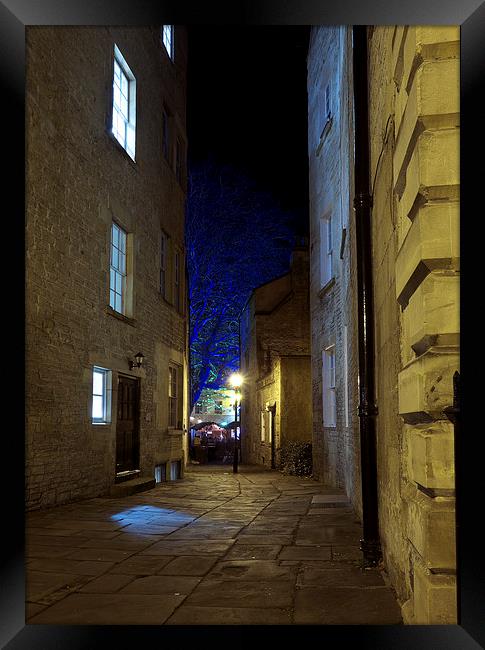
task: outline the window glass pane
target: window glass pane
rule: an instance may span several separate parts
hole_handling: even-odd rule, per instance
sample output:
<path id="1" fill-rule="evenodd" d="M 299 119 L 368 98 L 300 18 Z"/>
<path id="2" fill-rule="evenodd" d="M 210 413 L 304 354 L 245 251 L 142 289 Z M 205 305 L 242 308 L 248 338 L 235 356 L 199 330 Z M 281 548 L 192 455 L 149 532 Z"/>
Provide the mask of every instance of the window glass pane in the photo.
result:
<path id="1" fill-rule="evenodd" d="M 119 255 L 118 250 L 114 245 L 112 248 L 112 257 L 111 262 L 112 266 L 116 269 L 118 269 L 119 263 Z"/>
<path id="2" fill-rule="evenodd" d="M 116 307 L 116 303 L 115 294 L 114 290 L 110 290 L 110 307 L 113 309 L 117 308 Z"/>
<path id="3" fill-rule="evenodd" d="M 116 293 L 121 295 L 122 291 L 122 277 L 118 272 L 116 275 L 116 282 L 115 289 Z"/>
<path id="4" fill-rule="evenodd" d="M 122 94 L 126 97 L 128 97 L 128 80 L 125 74 L 121 73 L 121 90 Z"/>
<path id="5" fill-rule="evenodd" d="M 114 309 L 120 313 L 122 313 L 122 302 L 121 297 L 119 294 L 115 294 L 115 305 Z"/>
<path id="6" fill-rule="evenodd" d="M 104 373 L 97 371 L 93 371 L 93 395 L 103 395 L 104 389 Z"/>
<path id="7" fill-rule="evenodd" d="M 119 246 L 118 246 L 122 252 L 125 252 L 126 248 L 126 233 L 123 231 L 119 230 Z"/>
<path id="8" fill-rule="evenodd" d="M 93 396 L 92 411 L 92 418 L 95 419 L 102 419 L 103 417 L 103 397 L 101 396 Z"/>
<path id="9" fill-rule="evenodd" d="M 120 252 L 119 253 L 119 271 L 124 275 L 126 272 L 126 255 Z"/>
<path id="10" fill-rule="evenodd" d="M 119 108 L 120 108 L 120 112 L 125 120 L 126 122 L 128 119 L 128 102 L 127 98 L 122 95 L 121 94 Z"/>

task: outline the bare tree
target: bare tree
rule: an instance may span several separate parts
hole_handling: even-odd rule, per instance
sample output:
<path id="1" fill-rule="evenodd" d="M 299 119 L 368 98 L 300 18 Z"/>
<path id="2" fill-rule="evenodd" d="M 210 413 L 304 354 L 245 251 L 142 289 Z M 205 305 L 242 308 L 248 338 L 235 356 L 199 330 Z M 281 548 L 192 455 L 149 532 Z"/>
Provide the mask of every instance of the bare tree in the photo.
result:
<path id="1" fill-rule="evenodd" d="M 284 212 L 269 193 L 260 191 L 252 180 L 242 173 L 228 166 L 221 166 L 211 160 L 190 168 L 186 215 L 186 242 L 189 283 L 190 318 L 191 390 L 191 404 L 195 404 L 204 388 L 218 389 L 226 384 L 227 374 L 239 368 L 239 316 L 252 291 L 258 286 L 287 271 L 294 235 L 290 227 L 291 214 Z"/>

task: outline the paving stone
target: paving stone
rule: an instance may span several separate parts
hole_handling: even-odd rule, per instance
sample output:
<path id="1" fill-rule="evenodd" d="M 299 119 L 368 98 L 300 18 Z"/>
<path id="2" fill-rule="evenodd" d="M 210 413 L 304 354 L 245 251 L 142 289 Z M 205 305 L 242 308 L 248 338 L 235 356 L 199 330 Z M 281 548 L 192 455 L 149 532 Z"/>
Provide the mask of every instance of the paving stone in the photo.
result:
<path id="1" fill-rule="evenodd" d="M 244 607 L 249 605 L 255 607 L 285 608 L 292 606 L 294 588 L 291 581 L 277 581 L 219 580 L 206 577 L 203 581 L 186 600 L 186 604 L 206 605 L 211 602 L 211 606 L 227 606 L 229 602 L 232 607 Z"/>
<path id="2" fill-rule="evenodd" d="M 331 549 L 332 555 L 332 560 L 341 561 L 361 561 L 363 556 L 359 546 L 357 543 L 354 545 L 350 545 L 340 546 L 332 545 Z"/>
<path id="3" fill-rule="evenodd" d="M 347 526 L 327 526 L 322 528 L 302 526 L 298 530 L 295 542 L 298 545 L 328 544 L 349 545 L 359 545 L 362 532 L 360 527 L 351 525 Z"/>
<path id="4" fill-rule="evenodd" d="M 29 619 L 29 624 L 73 625 L 162 625 L 183 600 L 184 596 L 131 594 L 117 594 L 108 595 L 88 594 L 73 594 Z"/>
<path id="5" fill-rule="evenodd" d="M 106 594 L 115 593 L 135 579 L 133 575 L 126 575 L 109 573 L 111 574 L 105 574 L 89 582 L 78 591 L 81 593 L 91 593 Z"/>
<path id="6" fill-rule="evenodd" d="M 26 554 L 29 548 L 34 549 L 37 547 L 45 546 L 54 547 L 67 547 L 71 548 L 80 547 L 90 539 L 87 537 L 77 537 L 72 535 L 66 536 L 56 536 L 39 534 L 31 535 L 26 535 Z"/>
<path id="7" fill-rule="evenodd" d="M 108 561 L 119 562 L 126 559 L 135 553 L 133 550 L 125 550 L 106 548 L 81 548 L 70 551 L 66 559 L 96 561 Z"/>
<path id="8" fill-rule="evenodd" d="M 186 596 L 191 593 L 200 582 L 201 578 L 196 577 L 165 575 L 154 575 L 137 578 L 121 590 L 120 593 L 141 594 L 158 594 L 181 595 Z"/>
<path id="9" fill-rule="evenodd" d="M 169 625 L 278 625 L 291 624 L 292 612 L 291 608 L 285 609 L 281 609 L 265 607 L 264 609 L 249 607 L 242 607 L 238 608 L 228 607 L 219 607 L 187 605 L 183 604 L 177 610 L 165 623 Z"/>
<path id="10" fill-rule="evenodd" d="M 123 532 L 127 533 L 134 534 L 138 533 L 144 535 L 167 535 L 176 531 L 181 527 L 178 525 L 169 526 L 167 525 L 155 525 L 147 524 L 131 523 L 124 526 Z"/>
<path id="11" fill-rule="evenodd" d="M 26 600 L 39 603 L 45 602 L 49 603 L 50 599 L 44 600 L 47 596 L 53 592 L 58 591 L 67 585 L 72 586 L 78 584 L 82 584 L 91 577 L 80 577 L 72 573 L 58 573 L 38 571 L 29 571 L 26 580 Z"/>
<path id="12" fill-rule="evenodd" d="M 229 560 L 236 559 L 275 559 L 278 555 L 282 547 L 280 545 L 270 544 L 265 545 L 243 544 L 237 542 L 226 555 L 225 558 Z"/>
<path id="13" fill-rule="evenodd" d="M 234 540 L 227 540 L 223 541 L 217 540 L 195 540 L 187 541 L 177 540 L 171 541 L 167 540 L 163 540 L 140 552 L 143 554 L 152 555 L 202 555 L 206 554 L 213 555 L 221 555 L 225 554 L 232 544 Z"/>
<path id="14" fill-rule="evenodd" d="M 312 497 L 312 504 L 318 504 L 322 503 L 326 504 L 333 503 L 344 503 L 349 504 L 349 498 L 344 494 L 318 494 Z"/>
<path id="15" fill-rule="evenodd" d="M 42 558 L 53 559 L 66 557 L 76 550 L 75 548 L 62 546 L 27 545 L 25 549 L 25 557 L 32 558 Z"/>
<path id="16" fill-rule="evenodd" d="M 135 555 L 122 562 L 117 564 L 110 569 L 109 573 L 116 573 L 141 576 L 144 575 L 155 575 L 167 564 L 172 561 L 173 557 L 171 556 L 145 556 Z"/>
<path id="17" fill-rule="evenodd" d="M 381 573 L 376 569 L 369 569 L 363 570 L 353 566 L 347 566 L 343 567 L 337 563 L 333 562 L 326 567 L 305 566 L 299 574 L 297 582 L 299 586 L 315 585 L 329 587 L 355 587 L 386 586 Z"/>
<path id="18" fill-rule="evenodd" d="M 287 580 L 294 581 L 296 577 L 296 567 L 282 566 L 276 561 L 272 560 L 233 560 L 229 561 L 222 561 L 216 564 L 207 577 L 227 580 L 232 579 L 237 580 L 241 579 L 248 580 Z"/>
<path id="19" fill-rule="evenodd" d="M 158 572 L 162 575 L 176 575 L 199 576 L 205 575 L 214 565 L 218 560 L 217 556 L 208 557 L 190 556 L 179 556 L 179 557 L 172 559 Z"/>
<path id="20" fill-rule="evenodd" d="M 351 625 L 392 625 L 401 623 L 400 610 L 392 591 L 386 587 L 363 588 L 353 587 L 305 587 L 296 590 L 294 624 Z"/>
<path id="21" fill-rule="evenodd" d="M 305 560 L 309 559 L 322 560 L 331 560 L 331 546 L 319 546 L 315 545 L 313 546 L 288 546 L 284 547 L 279 555 L 278 559 L 283 560 Z"/>
<path id="22" fill-rule="evenodd" d="M 237 545 L 267 545 L 280 546 L 292 544 L 293 539 L 293 535 L 264 535 L 254 534 L 251 532 L 241 531 L 240 535 L 237 538 Z"/>
<path id="23" fill-rule="evenodd" d="M 31 618 L 45 609 L 46 609 L 47 605 L 37 603 L 27 602 L 25 609 L 25 619 L 26 623 L 29 623 Z"/>
<path id="24" fill-rule="evenodd" d="M 80 561 L 65 559 L 34 559 L 29 566 L 29 571 L 41 571 L 59 573 L 72 573 L 78 575 L 99 575 L 109 570 L 114 564 L 114 562 Z"/>

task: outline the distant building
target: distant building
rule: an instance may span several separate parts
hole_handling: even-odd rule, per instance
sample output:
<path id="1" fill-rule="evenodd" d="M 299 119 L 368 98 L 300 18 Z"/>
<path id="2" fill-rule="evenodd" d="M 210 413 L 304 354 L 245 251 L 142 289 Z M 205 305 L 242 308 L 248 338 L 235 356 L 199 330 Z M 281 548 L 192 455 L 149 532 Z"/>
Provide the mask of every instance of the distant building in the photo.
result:
<path id="1" fill-rule="evenodd" d="M 181 476 L 187 455 L 188 404 L 187 393 L 187 323 L 184 236 L 184 208 L 186 189 L 186 32 L 184 27 L 166 25 L 152 28 L 94 27 L 27 27 L 26 129 L 27 133 L 26 328 L 26 505 L 29 510 L 107 494 L 115 483 L 135 477 Z M 132 365 L 138 352 L 143 354 L 142 366 Z"/>
<path id="2" fill-rule="evenodd" d="M 242 461 L 272 467 L 279 467 L 279 450 L 289 441 L 311 441 L 311 384 L 309 311 L 308 296 L 308 250 L 306 243 L 293 251 L 290 272 L 263 285 L 254 290 L 244 310 L 240 320 L 241 342 L 241 372 L 243 376 L 241 411 L 241 439 Z"/>
<path id="3" fill-rule="evenodd" d="M 198 401 L 194 404 L 190 419 L 192 425 L 206 421 L 214 422 L 224 427 L 234 421 L 235 413 L 234 408 L 235 394 L 233 389 L 227 388 L 217 389 L 203 389 Z"/>
<path id="4" fill-rule="evenodd" d="M 313 370 L 313 442 L 315 475 L 329 484 L 344 488 L 359 514 L 363 514 L 362 465 L 358 417 L 370 412 L 376 424 L 377 508 L 380 543 L 385 566 L 401 605 L 405 624 L 456 624 L 455 493 L 453 443 L 453 426 L 443 411 L 453 403 L 453 375 L 459 367 L 459 249 L 458 245 L 459 191 L 459 27 L 390 26 L 366 28 L 368 87 L 361 92 L 369 107 L 369 188 L 372 201 L 371 226 L 374 358 L 366 360 L 374 368 L 377 410 L 358 395 L 359 348 L 357 326 L 357 235 L 354 208 L 354 147 L 359 139 L 355 131 L 353 92 L 353 43 L 351 27 L 314 27 L 311 32 L 308 62 L 310 200 L 310 291 Z"/>

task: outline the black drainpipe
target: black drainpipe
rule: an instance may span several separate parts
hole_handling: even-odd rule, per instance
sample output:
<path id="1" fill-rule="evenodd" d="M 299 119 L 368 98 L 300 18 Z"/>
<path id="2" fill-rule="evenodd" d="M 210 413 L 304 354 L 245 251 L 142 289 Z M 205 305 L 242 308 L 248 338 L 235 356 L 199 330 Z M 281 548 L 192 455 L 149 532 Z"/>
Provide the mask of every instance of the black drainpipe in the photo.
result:
<path id="1" fill-rule="evenodd" d="M 354 204 L 356 229 L 358 305 L 359 389 L 360 402 L 359 406 L 363 523 L 363 538 L 360 543 L 360 548 L 363 553 L 364 567 L 376 566 L 381 558 L 378 517 L 376 427 L 377 406 L 375 395 L 375 366 L 373 287 L 372 265 L 371 224 L 372 200 L 369 187 L 370 170 L 369 159 L 368 69 L 367 36 L 366 26 L 353 26 L 353 71 L 355 126 L 355 191 Z"/>

